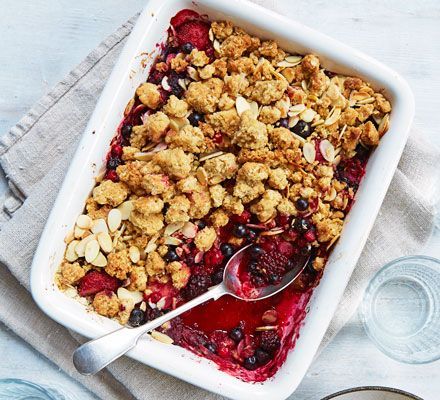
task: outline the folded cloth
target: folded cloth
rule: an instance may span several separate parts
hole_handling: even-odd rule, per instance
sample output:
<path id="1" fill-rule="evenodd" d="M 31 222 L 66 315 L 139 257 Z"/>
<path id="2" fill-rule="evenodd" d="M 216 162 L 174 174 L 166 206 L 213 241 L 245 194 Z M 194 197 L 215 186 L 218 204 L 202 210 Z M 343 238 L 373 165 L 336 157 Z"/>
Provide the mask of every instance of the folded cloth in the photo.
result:
<path id="1" fill-rule="evenodd" d="M 0 309 L 0 320 L 18 335 L 101 398 L 106 399 L 171 399 L 211 399 L 220 398 L 127 358 L 122 358 L 109 366 L 107 370 L 94 377 L 83 377 L 76 372 L 71 361 L 72 352 L 82 339 L 45 316 L 33 302 L 29 294 L 30 264 L 42 230 L 80 135 L 86 124 L 115 61 L 133 25 L 133 19 L 127 22 L 96 49 L 56 87 L 33 107 L 29 113 L 0 140 L 0 164 L 8 179 L 10 190 L 0 215 L 0 295 L 3 303 Z M 413 253 L 422 247 L 429 237 L 433 226 L 434 211 L 430 201 L 430 190 L 435 187 L 435 161 L 439 159 L 440 154 L 413 131 L 407 146 L 366 246 L 346 290 L 343 298 L 321 345 L 321 350 L 348 320 L 356 309 L 369 278 L 382 265 L 395 257 Z"/>

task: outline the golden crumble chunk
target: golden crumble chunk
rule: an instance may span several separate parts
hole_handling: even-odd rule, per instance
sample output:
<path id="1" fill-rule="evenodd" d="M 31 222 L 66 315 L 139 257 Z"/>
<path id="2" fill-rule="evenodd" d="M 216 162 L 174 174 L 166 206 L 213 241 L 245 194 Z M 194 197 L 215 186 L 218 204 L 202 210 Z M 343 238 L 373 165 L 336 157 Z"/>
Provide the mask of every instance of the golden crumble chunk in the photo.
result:
<path id="1" fill-rule="evenodd" d="M 229 221 L 229 219 L 228 215 L 225 211 L 221 209 L 218 209 L 211 213 L 211 214 L 209 219 L 212 224 L 214 228 L 219 228 L 227 225 Z"/>
<path id="2" fill-rule="evenodd" d="M 209 190 L 211 196 L 212 204 L 215 207 L 220 207 L 222 204 L 227 192 L 225 188 L 219 184 L 217 184 L 210 187 Z"/>
<path id="3" fill-rule="evenodd" d="M 169 201 L 169 207 L 166 213 L 165 219 L 167 223 L 184 222 L 189 221 L 189 211 L 191 204 L 187 197 L 184 195 L 178 195 L 174 197 Z"/>
<path id="4" fill-rule="evenodd" d="M 137 88 L 136 93 L 142 103 L 148 107 L 152 109 L 156 109 L 161 103 L 161 98 L 160 93 L 157 86 L 151 83 L 143 83 Z"/>
<path id="5" fill-rule="evenodd" d="M 238 74 L 228 75 L 224 77 L 224 81 L 225 83 L 224 87 L 227 92 L 232 96 L 236 96 L 241 93 L 249 86 L 249 82 L 246 78 L 245 73 L 240 73 L 242 74 Z"/>
<path id="6" fill-rule="evenodd" d="M 164 113 L 170 116 L 176 117 L 180 118 L 185 116 L 187 114 L 188 110 L 188 104 L 183 100 L 178 99 L 175 95 L 171 95 L 167 102 L 163 108 Z"/>
<path id="7" fill-rule="evenodd" d="M 119 311 L 117 317 L 121 325 L 124 325 L 128 323 L 131 312 L 134 309 L 135 305 L 133 300 L 131 299 L 120 299 Z"/>
<path id="8" fill-rule="evenodd" d="M 211 28 L 213 33 L 216 38 L 221 40 L 225 39 L 231 35 L 232 35 L 233 31 L 233 24 L 229 21 L 213 21 L 211 25 Z"/>
<path id="9" fill-rule="evenodd" d="M 265 81 L 257 81 L 253 87 L 251 93 L 251 99 L 260 103 L 260 104 L 267 105 L 278 100 L 282 98 L 287 88 L 288 84 L 287 80 L 267 80 Z"/>
<path id="10" fill-rule="evenodd" d="M 258 219 L 262 222 L 264 222 L 274 217 L 277 213 L 276 208 L 280 202 L 281 202 L 282 198 L 281 194 L 277 191 L 273 190 L 267 190 L 263 195 L 259 201 L 251 206 L 251 212 L 257 215 Z"/>
<path id="11" fill-rule="evenodd" d="M 220 49 L 220 54 L 222 57 L 233 58 L 231 59 L 239 58 L 243 53 L 247 51 L 252 44 L 251 37 L 245 34 L 246 35 L 231 35 L 226 38 L 222 43 Z"/>
<path id="12" fill-rule="evenodd" d="M 217 237 L 217 235 L 215 229 L 211 227 L 205 227 L 197 233 L 194 242 L 197 248 L 202 251 L 207 251 L 211 248 L 215 241 Z"/>
<path id="13" fill-rule="evenodd" d="M 124 183 L 118 182 L 116 183 L 109 180 L 104 180 L 98 186 L 93 189 L 93 199 L 99 204 L 103 205 L 108 204 L 114 207 L 122 203 L 127 197 L 129 192 L 127 187 Z"/>
<path id="14" fill-rule="evenodd" d="M 148 173 L 143 176 L 141 184 L 142 188 L 148 193 L 153 195 L 157 195 L 162 194 L 170 190 L 171 186 L 169 179 L 166 175 L 162 174 L 152 174 Z"/>
<path id="15" fill-rule="evenodd" d="M 278 121 L 281 117 L 282 113 L 281 113 L 280 109 L 274 106 L 263 106 L 261 110 L 259 115 L 259 119 L 262 123 L 267 124 L 273 124 Z"/>
<path id="16" fill-rule="evenodd" d="M 181 129 L 177 132 L 171 131 L 166 137 L 165 141 L 169 144 L 170 148 L 175 148 L 177 147 L 182 149 L 186 152 L 193 153 L 198 153 L 202 152 L 206 149 L 206 145 L 205 140 L 203 133 L 200 128 L 191 126 L 192 125 L 186 125 Z"/>
<path id="17" fill-rule="evenodd" d="M 209 63 L 209 58 L 204 51 L 200 51 L 196 49 L 193 49 L 189 57 L 191 64 L 198 67 L 202 67 Z"/>
<path id="18" fill-rule="evenodd" d="M 160 213 L 162 211 L 164 204 L 163 200 L 157 196 L 150 196 L 146 197 L 140 197 L 133 201 L 134 210 L 144 215 Z"/>
<path id="19" fill-rule="evenodd" d="M 148 134 L 147 138 L 154 142 L 159 142 L 162 137 L 164 136 L 170 125 L 170 121 L 167 115 L 163 112 L 159 111 L 149 116 L 146 121 L 145 126 L 147 130 Z"/>
<path id="20" fill-rule="evenodd" d="M 211 78 L 207 80 L 202 82 L 192 82 L 186 92 L 186 99 L 187 103 L 193 107 L 196 111 L 204 113 L 211 113 L 215 111 L 223 90 L 223 81 L 218 78 Z"/>
<path id="21" fill-rule="evenodd" d="M 236 172 L 238 168 L 235 155 L 231 153 L 227 153 L 208 160 L 204 163 L 204 168 L 207 174 L 209 183 L 211 185 L 217 184 L 227 179 L 231 178 Z"/>
<path id="22" fill-rule="evenodd" d="M 166 263 L 165 262 L 158 252 L 154 251 L 147 255 L 146 265 L 145 266 L 148 276 L 154 276 L 164 274 L 165 272 Z"/>
<path id="23" fill-rule="evenodd" d="M 276 169 L 271 169 L 269 173 L 269 178 L 268 182 L 269 186 L 270 186 L 275 189 L 282 190 L 286 188 L 288 184 L 287 175 L 286 171 L 282 168 L 274 168 Z"/>
<path id="24" fill-rule="evenodd" d="M 371 121 L 367 121 L 363 126 L 361 137 L 362 142 L 367 145 L 372 146 L 377 146 L 379 143 L 379 138 L 380 140 L 379 134 L 373 123 Z"/>
<path id="25" fill-rule="evenodd" d="M 210 124 L 215 131 L 221 132 L 226 134 L 229 136 L 233 134 L 238 128 L 240 123 L 240 118 L 236 112 L 235 107 L 227 110 L 214 113 L 211 114 L 206 117 L 206 121 Z M 235 101 L 233 101 L 233 105 L 235 105 Z"/>
<path id="26" fill-rule="evenodd" d="M 107 258 L 108 262 L 106 268 L 105 266 L 105 270 L 110 276 L 114 276 L 117 278 L 122 280 L 127 278 L 127 273 L 132 269 L 132 264 L 127 250 L 121 250 L 121 251 L 109 254 Z"/>
<path id="27" fill-rule="evenodd" d="M 163 220 L 163 213 L 151 214 L 143 214 L 137 211 L 132 211 L 130 214 L 129 219 L 132 224 L 143 231 L 146 235 L 151 236 L 157 233 L 162 229 L 164 225 Z"/>
<path id="28" fill-rule="evenodd" d="M 245 111 L 241 117 L 241 122 L 239 130 L 235 134 L 233 139 L 233 143 L 235 143 L 241 147 L 249 149 L 258 149 L 262 148 L 266 146 L 268 142 L 268 137 L 266 125 L 259 121 L 255 119 L 250 111 Z"/>
<path id="29" fill-rule="evenodd" d="M 157 153 L 153 159 L 167 174 L 174 178 L 181 179 L 187 177 L 191 171 L 191 167 L 193 159 L 192 154 L 187 154 L 180 148 L 173 149 L 167 149 Z"/>
<path id="30" fill-rule="evenodd" d="M 85 275 L 85 271 L 78 262 L 70 263 L 66 261 L 63 261 L 60 267 L 61 276 L 63 284 L 67 285 L 71 285 L 76 283 Z"/>
<path id="31" fill-rule="evenodd" d="M 128 290 L 135 291 L 144 291 L 146 288 L 148 277 L 146 273 L 145 267 L 141 266 L 136 266 L 134 267 L 133 267 L 129 274 L 129 284 L 127 287 Z"/>
<path id="32" fill-rule="evenodd" d="M 92 304 L 97 313 L 104 316 L 112 318 L 116 316 L 120 309 L 120 302 L 118 298 L 114 292 L 103 291 L 96 294 L 93 300 Z"/>
<path id="33" fill-rule="evenodd" d="M 191 274 L 189 267 L 177 261 L 174 261 L 166 266 L 167 272 L 170 273 L 173 285 L 177 289 L 181 289 L 186 286 L 187 283 Z"/>

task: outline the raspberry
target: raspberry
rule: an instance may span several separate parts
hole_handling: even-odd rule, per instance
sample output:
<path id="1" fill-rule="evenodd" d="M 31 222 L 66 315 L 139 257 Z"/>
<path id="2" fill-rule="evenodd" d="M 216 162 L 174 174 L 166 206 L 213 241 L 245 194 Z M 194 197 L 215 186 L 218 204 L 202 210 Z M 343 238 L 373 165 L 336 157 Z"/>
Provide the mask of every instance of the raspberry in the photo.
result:
<path id="1" fill-rule="evenodd" d="M 194 20 L 200 18 L 200 15 L 196 12 L 192 10 L 188 9 L 184 9 L 179 12 L 172 18 L 171 17 L 170 24 L 175 28 L 177 28 L 188 21 Z"/>
<path id="2" fill-rule="evenodd" d="M 357 188 L 365 172 L 365 166 L 361 162 L 361 161 L 355 158 L 353 158 L 339 164 L 336 171 L 336 175 L 337 179 L 346 183 L 351 187 Z"/>
<path id="3" fill-rule="evenodd" d="M 120 159 L 122 155 L 123 151 L 122 146 L 116 144 L 112 146 L 111 151 L 112 156 L 117 158 Z"/>
<path id="4" fill-rule="evenodd" d="M 199 21 L 191 20 L 180 25 L 176 30 L 176 35 L 179 45 L 182 45 L 186 43 L 190 43 L 199 50 L 205 50 L 209 48 L 211 44 L 209 37 L 209 33 L 210 25 L 203 21 Z"/>
<path id="5" fill-rule="evenodd" d="M 208 290 L 211 285 L 211 278 L 207 275 L 192 275 L 189 280 L 187 286 L 182 290 L 182 294 L 185 299 L 189 300 L 199 296 Z"/>
<path id="6" fill-rule="evenodd" d="M 155 84 L 160 84 L 162 80 L 165 75 L 163 72 L 159 71 L 156 69 L 152 69 L 147 80 L 147 82 Z"/>
<path id="7" fill-rule="evenodd" d="M 242 214 L 238 215 L 235 214 L 231 216 L 230 220 L 237 223 L 244 224 L 249 223 L 251 218 L 251 214 L 249 211 L 245 210 Z"/>
<path id="8" fill-rule="evenodd" d="M 211 249 L 205 253 L 204 258 L 205 270 L 209 273 L 211 273 L 216 269 L 221 266 L 222 263 L 224 259 L 224 257 L 220 249 L 216 248 Z"/>
<path id="9" fill-rule="evenodd" d="M 281 344 L 280 339 L 276 331 L 264 331 L 261 333 L 260 340 L 260 348 L 270 354 L 272 354 L 277 351 L 280 347 Z"/>
<path id="10" fill-rule="evenodd" d="M 118 279 L 107 274 L 108 273 L 92 270 L 84 276 L 80 281 L 78 285 L 78 291 L 79 295 L 83 297 L 93 295 L 101 291 L 106 290 L 113 292 L 117 290 L 120 285 Z"/>
<path id="11" fill-rule="evenodd" d="M 104 178 L 110 180 L 114 182 L 118 182 L 119 180 L 119 178 L 117 172 L 114 170 L 108 170 L 106 173 Z"/>

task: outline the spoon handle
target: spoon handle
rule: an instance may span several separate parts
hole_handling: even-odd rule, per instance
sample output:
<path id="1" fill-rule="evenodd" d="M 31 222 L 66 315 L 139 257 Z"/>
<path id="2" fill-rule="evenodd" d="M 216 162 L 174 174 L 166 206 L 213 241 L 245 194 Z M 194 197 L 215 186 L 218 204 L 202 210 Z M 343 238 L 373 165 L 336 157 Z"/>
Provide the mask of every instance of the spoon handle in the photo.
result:
<path id="1" fill-rule="evenodd" d="M 73 361 L 74 365 L 79 372 L 84 375 L 93 375 L 124 354 L 134 347 L 142 335 L 160 326 L 164 323 L 193 308 L 211 299 L 216 299 L 227 293 L 223 284 L 221 283 L 205 293 L 154 320 L 136 328 L 123 327 L 98 338 L 90 341 L 80 346 L 73 354 Z"/>

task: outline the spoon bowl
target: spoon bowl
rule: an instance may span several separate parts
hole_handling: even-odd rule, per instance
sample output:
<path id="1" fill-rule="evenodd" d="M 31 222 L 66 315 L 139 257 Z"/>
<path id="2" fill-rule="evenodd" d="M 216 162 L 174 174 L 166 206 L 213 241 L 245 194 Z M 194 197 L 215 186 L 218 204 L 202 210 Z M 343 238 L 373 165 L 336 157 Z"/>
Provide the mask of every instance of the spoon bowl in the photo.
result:
<path id="1" fill-rule="evenodd" d="M 210 288 L 207 292 L 187 302 L 173 310 L 139 327 L 134 327 L 125 326 L 98 338 L 88 342 L 76 349 L 73 355 L 73 364 L 82 375 L 93 375 L 136 346 L 139 339 L 142 335 L 159 327 L 166 322 L 195 307 L 209 300 L 215 300 L 227 294 L 245 301 L 255 301 L 265 299 L 274 295 L 283 290 L 293 282 L 304 269 L 309 261 L 310 255 L 305 256 L 301 255 L 295 258 L 295 264 L 284 276 L 278 284 L 258 287 L 245 288 L 240 278 L 241 268 L 245 267 L 246 253 L 253 244 L 249 244 L 238 251 L 230 258 L 225 267 L 223 281 L 219 284 Z"/>

